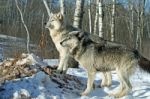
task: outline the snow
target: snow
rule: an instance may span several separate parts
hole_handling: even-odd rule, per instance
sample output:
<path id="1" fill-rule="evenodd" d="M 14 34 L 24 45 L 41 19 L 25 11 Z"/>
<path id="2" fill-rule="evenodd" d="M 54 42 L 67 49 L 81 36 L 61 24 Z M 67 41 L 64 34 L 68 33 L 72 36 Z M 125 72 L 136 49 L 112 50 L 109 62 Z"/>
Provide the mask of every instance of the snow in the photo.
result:
<path id="1" fill-rule="evenodd" d="M 68 84 L 61 88 L 58 82 L 57 84 L 54 80 L 57 80 L 63 84 L 65 84 L 64 77 L 63 79 L 64 74 L 60 75 L 61 74 L 55 75 L 58 77 L 51 77 L 43 72 L 41 71 L 30 77 L 25 77 L 20 79 L 16 79 L 11 81 L 6 81 L 4 85 L 1 85 L 0 90 L 0 99 L 22 99 L 24 96 L 24 98 L 41 99 L 116 99 L 112 97 L 109 97 L 107 94 L 110 92 L 114 92 L 118 90 L 118 88 L 117 86 L 119 85 L 118 78 L 115 72 L 116 71 L 112 71 L 112 78 L 113 82 L 111 87 L 110 88 L 104 87 L 106 88 L 100 88 L 96 87 L 100 84 L 101 80 L 101 76 L 100 73 L 97 73 L 95 79 L 96 88 L 87 96 L 82 96 L 81 98 L 80 94 L 86 87 L 87 74 L 85 70 L 86 69 L 80 68 L 76 69 L 72 68 L 69 68 L 67 72 L 67 74 L 75 76 L 83 83 L 80 84 L 74 81 L 76 80 L 67 80 Z M 132 92 L 128 95 L 121 98 L 122 99 L 150 99 L 150 75 L 141 71 L 137 70 L 137 71 L 131 78 L 131 82 L 133 87 Z M 46 61 L 48 65 L 58 65 L 58 60 L 56 59 L 48 60 L 50 59 L 45 59 L 43 63 L 37 56 L 32 55 L 32 57 L 29 54 L 29 58 L 33 60 L 34 62 L 34 63 L 43 64 L 46 66 L 46 62 L 45 64 Z M 32 58 L 33 56 L 35 58 L 33 59 Z"/>

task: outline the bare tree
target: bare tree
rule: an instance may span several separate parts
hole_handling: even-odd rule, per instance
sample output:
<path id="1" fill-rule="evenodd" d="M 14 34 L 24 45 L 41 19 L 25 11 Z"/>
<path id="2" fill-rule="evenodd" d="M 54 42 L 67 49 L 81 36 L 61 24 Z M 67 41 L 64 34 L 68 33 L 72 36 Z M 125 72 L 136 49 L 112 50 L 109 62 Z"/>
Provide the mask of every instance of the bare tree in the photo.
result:
<path id="1" fill-rule="evenodd" d="M 97 28 L 98 15 L 98 8 L 99 10 L 98 4 L 99 0 L 96 0 L 96 11 L 94 12 L 96 12 L 95 16 L 94 25 L 94 34 L 96 34 Z"/>
<path id="2" fill-rule="evenodd" d="M 103 0 L 99 0 L 98 4 L 99 8 L 99 36 L 102 37 L 103 37 L 103 9 L 102 8 Z"/>
<path id="3" fill-rule="evenodd" d="M 140 39 L 141 43 L 140 41 L 140 49 L 142 52 L 143 48 L 142 50 L 143 43 L 142 45 L 144 33 L 144 20 L 145 12 L 144 14 L 145 10 L 145 0 L 141 0 L 141 4 L 142 2 L 141 7 L 141 12 L 140 17 L 141 21 L 140 24 L 141 24 L 140 28 L 141 26 L 140 30 L 141 34 Z"/>
<path id="4" fill-rule="evenodd" d="M 21 20 L 25 28 L 27 35 L 27 52 L 30 53 L 29 46 L 30 40 L 30 36 L 29 31 L 26 24 L 25 24 L 22 12 L 18 4 L 18 2 L 19 1 L 15 0 L 16 6 L 20 14 L 21 18 Z"/>
<path id="5" fill-rule="evenodd" d="M 148 21 L 146 22 L 147 24 L 147 28 L 148 34 L 148 38 L 150 38 L 150 30 L 149 26 L 150 28 Z"/>
<path id="6" fill-rule="evenodd" d="M 116 3 L 116 0 L 111 0 L 113 1 L 112 8 L 112 12 L 111 25 L 111 41 L 114 41 L 114 37 L 115 29 L 115 11 L 116 5 L 115 7 Z"/>
<path id="7" fill-rule="evenodd" d="M 83 9 L 85 0 L 76 0 L 76 7 L 75 11 L 74 16 L 73 26 L 77 28 L 81 28 L 82 21 L 83 15 Z"/>
<path id="8" fill-rule="evenodd" d="M 136 38 L 136 49 L 140 49 L 138 50 L 142 51 L 142 43 L 144 28 L 144 16 L 145 4 L 145 0 L 141 0 L 143 1 L 139 1 L 137 9 L 137 11 L 136 11 L 138 15 L 137 17 L 138 17 L 137 21 L 138 21 L 137 31 Z"/>
<path id="9" fill-rule="evenodd" d="M 134 42 L 133 44 L 134 40 L 134 13 L 133 4 L 133 0 L 128 0 L 128 5 L 129 11 L 128 15 L 129 13 L 129 18 L 126 18 L 127 24 L 129 23 L 128 27 L 127 25 L 129 32 L 129 34 L 130 46 L 133 47 Z"/>
<path id="10" fill-rule="evenodd" d="M 66 12 L 65 11 L 65 0 L 60 0 L 60 10 L 61 14 L 65 17 Z"/>
<path id="11" fill-rule="evenodd" d="M 48 14 L 50 17 L 51 13 L 49 7 L 46 0 L 43 0 L 43 2 L 46 8 Z"/>
<path id="12" fill-rule="evenodd" d="M 92 32 L 92 28 L 91 15 L 91 0 L 89 0 L 88 4 L 89 4 L 88 10 L 89 16 L 89 28 L 91 34 Z"/>

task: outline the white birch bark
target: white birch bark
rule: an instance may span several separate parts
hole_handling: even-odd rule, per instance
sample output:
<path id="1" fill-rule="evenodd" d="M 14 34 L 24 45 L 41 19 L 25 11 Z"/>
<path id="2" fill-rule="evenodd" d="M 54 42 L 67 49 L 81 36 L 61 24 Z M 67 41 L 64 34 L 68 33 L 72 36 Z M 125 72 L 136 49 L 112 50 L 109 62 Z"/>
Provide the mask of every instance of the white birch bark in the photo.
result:
<path id="1" fill-rule="evenodd" d="M 65 0 L 60 0 L 60 10 L 61 14 L 65 17 Z"/>
<path id="2" fill-rule="evenodd" d="M 103 27 L 103 15 L 102 4 L 103 0 L 99 0 L 98 4 L 99 8 L 99 36 L 102 37 L 103 37 L 103 29 L 102 31 Z"/>
<path id="3" fill-rule="evenodd" d="M 115 29 L 115 9 L 116 5 L 115 7 L 116 1 L 117 0 L 112 0 L 113 2 L 112 8 L 112 12 L 111 25 L 111 41 L 114 41 L 114 37 Z"/>
<path id="4" fill-rule="evenodd" d="M 84 3 L 85 0 L 76 0 L 76 6 L 74 16 L 73 26 L 77 28 L 81 28 L 82 19 L 83 15 L 83 11 Z"/>
<path id="5" fill-rule="evenodd" d="M 88 14 L 89 12 L 89 30 L 91 34 L 92 32 L 92 28 L 91 15 L 91 0 L 89 0 L 88 4 L 89 2 Z"/>
<path id="6" fill-rule="evenodd" d="M 43 2 L 46 8 L 48 15 L 49 17 L 51 14 L 51 13 L 46 0 L 43 0 Z"/>
<path id="7" fill-rule="evenodd" d="M 94 23 L 94 33 L 95 35 L 97 31 L 97 27 L 98 17 L 98 4 L 99 0 L 96 0 L 96 11 Z"/>

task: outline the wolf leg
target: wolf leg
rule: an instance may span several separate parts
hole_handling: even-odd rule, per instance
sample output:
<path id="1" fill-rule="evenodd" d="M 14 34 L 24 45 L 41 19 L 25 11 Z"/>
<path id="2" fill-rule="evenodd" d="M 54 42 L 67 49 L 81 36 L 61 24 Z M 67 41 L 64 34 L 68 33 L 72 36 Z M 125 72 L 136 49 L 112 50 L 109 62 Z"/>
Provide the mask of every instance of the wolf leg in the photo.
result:
<path id="1" fill-rule="evenodd" d="M 63 61 L 62 57 L 60 57 L 59 64 L 57 68 L 58 73 L 59 72 L 62 72 L 63 68 Z"/>
<path id="2" fill-rule="evenodd" d="M 130 84 L 128 72 L 121 71 L 117 71 L 118 76 L 120 80 L 120 84 L 119 91 L 116 93 L 112 95 L 115 96 L 117 98 L 123 97 L 123 96 L 127 95 L 132 88 L 131 84 Z"/>
<path id="3" fill-rule="evenodd" d="M 69 55 L 67 54 L 65 54 L 65 56 L 63 60 L 64 61 L 63 64 L 64 62 L 63 67 L 63 71 L 65 74 L 68 68 L 69 63 L 68 65 L 69 61 Z"/>
<path id="4" fill-rule="evenodd" d="M 107 80 L 107 87 L 110 87 L 112 84 L 112 79 L 111 70 L 110 72 L 106 72 Z"/>
<path id="5" fill-rule="evenodd" d="M 132 86 L 129 79 L 129 75 L 128 74 L 130 73 L 126 72 L 124 73 L 122 73 L 122 77 L 123 83 L 125 87 L 119 95 L 117 95 L 117 97 L 121 97 L 126 95 L 129 94 L 130 90 L 131 92 Z"/>
<path id="6" fill-rule="evenodd" d="M 94 72 L 88 71 L 88 76 L 87 87 L 83 93 L 80 94 L 83 96 L 88 95 L 91 90 L 93 89 L 93 85 L 95 77 L 96 72 Z"/>
<path id="7" fill-rule="evenodd" d="M 100 86 L 103 87 L 107 86 L 107 76 L 106 72 L 102 72 L 101 76 L 102 74 L 102 81 Z"/>
<path id="8" fill-rule="evenodd" d="M 104 86 L 109 87 L 110 87 L 112 83 L 112 79 L 111 72 L 102 72 L 102 78 L 101 87 L 106 87 Z"/>
<path id="9" fill-rule="evenodd" d="M 58 72 L 66 72 L 66 71 L 68 67 L 68 54 L 65 53 L 63 54 L 60 53 L 60 60 L 59 65 L 57 69 Z"/>
<path id="10" fill-rule="evenodd" d="M 114 92 L 109 93 L 109 96 L 115 96 L 116 97 L 120 95 L 120 92 L 121 94 L 124 89 L 125 88 L 122 77 L 120 73 L 121 72 L 116 71 L 119 79 L 120 81 L 120 83 L 118 88 L 118 92 L 114 93 Z"/>

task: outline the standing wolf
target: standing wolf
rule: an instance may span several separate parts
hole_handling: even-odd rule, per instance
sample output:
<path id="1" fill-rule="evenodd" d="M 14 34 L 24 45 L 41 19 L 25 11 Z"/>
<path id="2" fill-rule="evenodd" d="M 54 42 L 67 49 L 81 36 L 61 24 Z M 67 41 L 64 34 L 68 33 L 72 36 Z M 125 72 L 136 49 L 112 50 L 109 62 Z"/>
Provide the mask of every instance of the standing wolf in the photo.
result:
<path id="1" fill-rule="evenodd" d="M 70 25 L 66 25 L 63 15 L 61 13 L 57 13 L 55 14 L 51 14 L 51 15 L 48 22 L 47 21 L 46 28 L 48 28 L 50 32 L 50 35 L 60 55 L 58 56 L 60 56 L 60 60 L 59 65 L 57 69 L 58 71 L 63 72 L 61 71 L 65 72 L 67 70 L 68 66 L 73 67 L 77 67 L 78 63 L 72 58 L 70 57 L 69 53 L 69 49 L 65 47 L 62 47 L 60 44 L 61 41 L 65 38 L 66 38 L 69 32 L 79 30 L 77 31 L 81 31 L 74 27 Z M 93 35 L 88 35 L 91 40 L 102 45 L 113 46 L 122 46 L 122 45 L 115 43 L 107 41 L 97 36 Z M 108 86 L 110 86 L 112 82 L 111 81 L 111 72 L 103 72 L 102 75 L 103 73 L 103 78 L 102 80 L 101 87 Z M 82 35 L 86 35 L 85 33 Z"/>
<path id="2" fill-rule="evenodd" d="M 46 28 L 48 28 L 50 32 L 50 35 L 55 45 L 57 50 L 58 50 L 60 58 L 59 66 L 58 66 L 57 70 L 61 72 L 63 71 L 64 73 L 67 69 L 69 64 L 70 67 L 77 67 L 78 65 L 78 64 L 74 59 L 70 57 L 68 52 L 68 48 L 63 47 L 60 45 L 60 41 L 66 37 L 68 33 L 74 30 L 78 30 L 77 29 L 70 26 L 66 26 L 63 15 L 60 13 L 56 13 L 58 14 L 51 14 L 51 15 L 48 22 L 47 21 Z"/>
<path id="3" fill-rule="evenodd" d="M 95 75 L 97 71 L 103 72 L 107 71 L 116 70 L 116 72 L 120 80 L 119 91 L 116 93 L 112 93 L 108 94 L 118 98 L 128 94 L 128 93 L 132 88 L 131 83 L 130 85 L 129 77 L 133 74 L 137 67 L 150 73 L 150 61 L 140 55 L 139 55 L 138 51 L 135 50 L 125 49 L 122 47 L 111 47 L 98 44 L 92 41 L 87 37 L 89 36 L 82 35 L 79 31 L 75 31 L 71 33 L 61 42 L 62 47 L 63 46 L 69 48 L 70 54 L 86 69 L 87 69 L 88 76 L 87 87 L 83 93 L 80 95 L 88 95 L 88 93 L 92 90 L 92 86 L 94 81 Z"/>

